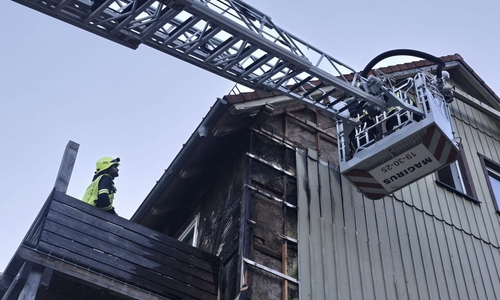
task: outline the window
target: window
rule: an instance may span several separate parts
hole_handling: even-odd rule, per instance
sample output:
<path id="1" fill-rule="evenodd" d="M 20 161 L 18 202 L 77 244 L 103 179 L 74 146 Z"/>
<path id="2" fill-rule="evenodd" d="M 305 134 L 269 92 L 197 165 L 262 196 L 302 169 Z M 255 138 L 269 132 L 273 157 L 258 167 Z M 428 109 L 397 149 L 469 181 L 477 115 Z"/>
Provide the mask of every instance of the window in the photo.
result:
<path id="1" fill-rule="evenodd" d="M 199 213 L 194 219 L 187 227 L 183 232 L 178 239 L 179 240 L 188 244 L 194 247 L 196 247 L 197 236 L 198 232 L 197 231 L 199 219 Z"/>
<path id="2" fill-rule="evenodd" d="M 473 186 L 470 173 L 468 168 L 468 164 L 466 158 L 463 154 L 463 149 L 461 144 L 459 144 L 459 149 L 460 153 L 457 161 L 444 168 L 443 168 L 436 172 L 436 179 L 437 183 L 454 192 L 464 196 L 470 200 L 478 202 L 474 187 Z"/>
<path id="3" fill-rule="evenodd" d="M 479 154 L 485 175 L 487 179 L 489 189 L 497 212 L 500 212 L 500 165 L 489 159 L 480 154 Z"/>

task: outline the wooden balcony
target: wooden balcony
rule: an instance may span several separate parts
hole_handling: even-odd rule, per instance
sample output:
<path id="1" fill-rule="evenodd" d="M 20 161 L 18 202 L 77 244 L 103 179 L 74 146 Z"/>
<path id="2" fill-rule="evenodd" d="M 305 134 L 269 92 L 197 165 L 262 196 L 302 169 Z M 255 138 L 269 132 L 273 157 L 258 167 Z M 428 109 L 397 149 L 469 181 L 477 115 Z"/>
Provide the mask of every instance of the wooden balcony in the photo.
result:
<path id="1" fill-rule="evenodd" d="M 145 227 L 114 215 L 107 213 L 60 192 L 54 190 L 51 194 L 4 273 L 0 282 L 0 299 L 98 299 L 102 300 L 111 299 L 217 299 L 219 268 L 220 263 L 217 257 Z"/>

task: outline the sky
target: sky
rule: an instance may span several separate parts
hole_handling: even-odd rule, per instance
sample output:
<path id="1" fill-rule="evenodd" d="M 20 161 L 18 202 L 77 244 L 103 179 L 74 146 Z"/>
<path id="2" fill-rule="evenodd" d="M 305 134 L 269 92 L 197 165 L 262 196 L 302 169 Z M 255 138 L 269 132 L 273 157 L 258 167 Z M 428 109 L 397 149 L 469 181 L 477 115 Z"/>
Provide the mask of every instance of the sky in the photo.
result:
<path id="1" fill-rule="evenodd" d="M 114 205 L 120 217 L 130 218 L 217 99 L 229 93 L 234 83 L 146 46 L 132 50 L 9 0 L 1 0 L 0 5 L 0 28 L 4 28 L 0 40 L 0 201 L 0 273 L 6 267 L 53 187 L 66 144 L 71 140 L 80 145 L 68 192 L 72 197 L 81 198 L 92 178 L 96 161 L 103 156 L 121 157 L 120 175 L 115 181 L 118 189 Z M 500 93 L 500 84 L 496 75 L 499 65 L 500 46 L 497 22 L 500 2 L 496 0 L 471 1 L 423 0 L 416 2 L 384 0 L 378 1 L 274 0 L 248 0 L 247 3 L 270 16 L 276 25 L 359 71 L 379 53 L 395 49 L 415 49 L 439 56 L 458 53 L 495 92 Z"/>

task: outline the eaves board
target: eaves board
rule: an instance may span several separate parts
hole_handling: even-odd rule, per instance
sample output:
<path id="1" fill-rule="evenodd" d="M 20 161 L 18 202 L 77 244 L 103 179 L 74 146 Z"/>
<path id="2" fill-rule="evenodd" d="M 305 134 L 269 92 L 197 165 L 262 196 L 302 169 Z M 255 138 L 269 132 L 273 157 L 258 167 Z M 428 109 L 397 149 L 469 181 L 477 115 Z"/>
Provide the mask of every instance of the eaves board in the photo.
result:
<path id="1" fill-rule="evenodd" d="M 189 207 L 196 198 L 210 185 L 209 180 L 214 178 L 214 174 L 221 169 L 234 149 L 240 144 L 244 135 L 240 134 L 252 121 L 252 116 L 244 115 L 234 118 L 230 110 L 232 105 L 222 99 L 218 99 L 215 104 L 196 129 L 153 188 L 132 217 L 131 220 L 151 228 L 154 228 L 165 213 L 184 207 Z"/>

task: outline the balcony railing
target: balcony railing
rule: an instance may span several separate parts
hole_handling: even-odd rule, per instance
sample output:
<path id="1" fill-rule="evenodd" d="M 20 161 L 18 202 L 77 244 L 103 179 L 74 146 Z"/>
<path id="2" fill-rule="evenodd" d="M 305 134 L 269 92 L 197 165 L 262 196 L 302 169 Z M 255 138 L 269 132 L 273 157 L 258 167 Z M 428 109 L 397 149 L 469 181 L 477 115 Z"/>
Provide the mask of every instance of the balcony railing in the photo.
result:
<path id="1" fill-rule="evenodd" d="M 53 191 L 46 202 L 12 261 L 6 269 L 2 283 L 4 289 L 9 286 L 4 283 L 10 279 L 10 284 L 15 284 L 14 278 L 20 271 L 22 264 L 26 262 L 45 267 L 72 278 L 78 278 L 79 282 L 127 296 L 128 298 L 143 299 L 147 294 L 147 299 L 217 299 L 218 277 L 220 261 L 217 257 L 145 227 L 114 215 L 107 213 L 60 192 Z"/>

